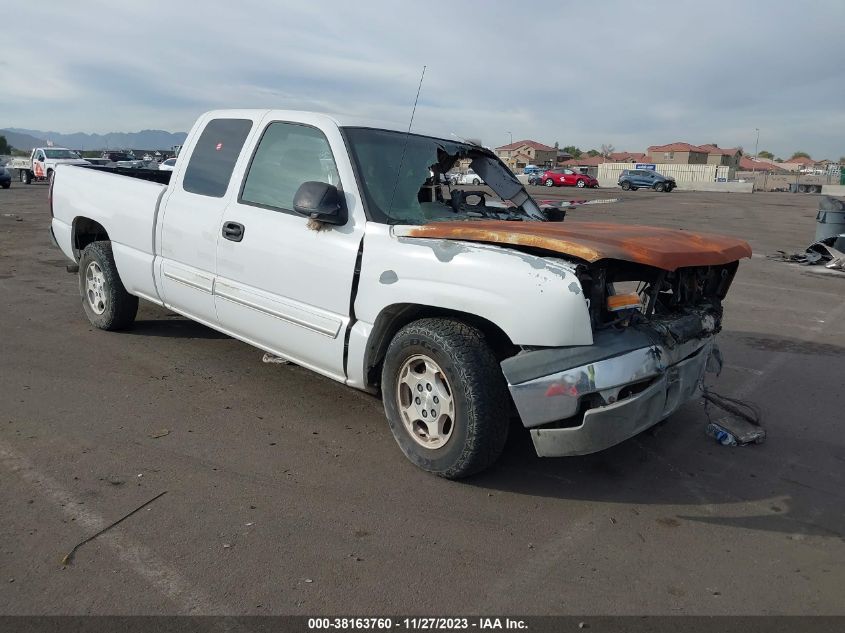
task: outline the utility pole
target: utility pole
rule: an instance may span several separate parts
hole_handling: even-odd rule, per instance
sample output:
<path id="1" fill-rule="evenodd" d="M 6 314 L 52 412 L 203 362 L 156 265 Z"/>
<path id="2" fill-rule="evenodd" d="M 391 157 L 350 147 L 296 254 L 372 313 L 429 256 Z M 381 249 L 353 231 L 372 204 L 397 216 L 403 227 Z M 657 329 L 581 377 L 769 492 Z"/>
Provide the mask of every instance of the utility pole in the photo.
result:
<path id="1" fill-rule="evenodd" d="M 759 139 L 759 135 L 760 131 L 759 128 L 755 128 L 755 129 L 757 133 L 755 145 L 755 152 L 754 157 L 755 161 L 758 160 L 758 153 Z"/>

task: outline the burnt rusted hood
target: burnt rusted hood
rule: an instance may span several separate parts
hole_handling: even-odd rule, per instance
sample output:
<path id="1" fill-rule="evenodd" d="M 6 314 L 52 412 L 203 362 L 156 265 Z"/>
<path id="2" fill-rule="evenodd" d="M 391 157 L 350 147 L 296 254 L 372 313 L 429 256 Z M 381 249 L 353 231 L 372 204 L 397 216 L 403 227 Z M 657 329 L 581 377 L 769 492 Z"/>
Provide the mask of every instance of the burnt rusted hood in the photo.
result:
<path id="1" fill-rule="evenodd" d="M 400 236 L 460 240 L 529 247 L 553 252 L 591 262 L 607 259 L 630 261 L 671 271 L 681 267 L 725 264 L 751 256 L 751 248 L 745 241 L 730 237 L 687 230 L 596 222 L 519 222 L 499 220 L 436 222 L 420 226 L 394 226 L 395 234 Z"/>

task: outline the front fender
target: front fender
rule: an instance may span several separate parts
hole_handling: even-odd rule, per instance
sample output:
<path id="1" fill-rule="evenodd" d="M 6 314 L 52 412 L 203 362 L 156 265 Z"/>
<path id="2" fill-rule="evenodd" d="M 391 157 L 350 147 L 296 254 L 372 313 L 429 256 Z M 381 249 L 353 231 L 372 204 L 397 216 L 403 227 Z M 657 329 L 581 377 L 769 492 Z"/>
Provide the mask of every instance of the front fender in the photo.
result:
<path id="1" fill-rule="evenodd" d="M 499 327 L 514 344 L 528 346 L 554 346 L 587 345 L 592 344 L 592 330 L 586 301 L 572 264 L 564 260 L 527 254 L 507 247 L 440 239 L 395 237 L 388 226 L 369 222 L 364 242 L 359 285 L 354 304 L 355 318 L 373 325 L 381 311 L 395 304 L 416 304 L 463 312 L 484 318 Z"/>

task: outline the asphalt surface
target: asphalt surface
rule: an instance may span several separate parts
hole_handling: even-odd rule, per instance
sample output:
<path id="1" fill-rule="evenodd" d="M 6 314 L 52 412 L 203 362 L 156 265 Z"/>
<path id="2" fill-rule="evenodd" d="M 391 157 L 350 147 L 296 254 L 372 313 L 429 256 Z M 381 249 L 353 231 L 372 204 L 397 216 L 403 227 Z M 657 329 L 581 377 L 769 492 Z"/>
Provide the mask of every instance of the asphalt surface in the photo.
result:
<path id="1" fill-rule="evenodd" d="M 845 274 L 824 274 L 764 258 L 777 249 L 800 251 L 813 239 L 817 195 L 537 190 L 539 198 L 622 198 L 618 203 L 584 206 L 570 216 L 690 228 L 741 236 L 752 244 L 756 257 L 744 262 L 726 304 L 725 330 L 719 337 L 727 365 L 715 389 L 759 404 L 769 437 L 764 445 L 736 448 L 717 446 L 704 433 L 706 418 L 701 402 L 687 404 L 661 427 L 595 456 L 544 460 L 535 456 L 527 434 L 514 427 L 504 456 L 493 470 L 464 482 L 449 482 L 419 471 L 403 458 L 390 433 L 379 401 L 294 366 L 262 365 L 260 351 L 144 302 L 131 333 L 96 332 L 84 318 L 75 276 L 65 273 L 65 259 L 49 240 L 45 186 L 15 184 L 0 193 L 0 608 L 3 614 L 532 614 L 845 614 L 845 515 L 843 399 L 845 392 Z M 164 490 L 168 493 L 79 550 L 70 565 L 60 561 L 75 544 Z"/>

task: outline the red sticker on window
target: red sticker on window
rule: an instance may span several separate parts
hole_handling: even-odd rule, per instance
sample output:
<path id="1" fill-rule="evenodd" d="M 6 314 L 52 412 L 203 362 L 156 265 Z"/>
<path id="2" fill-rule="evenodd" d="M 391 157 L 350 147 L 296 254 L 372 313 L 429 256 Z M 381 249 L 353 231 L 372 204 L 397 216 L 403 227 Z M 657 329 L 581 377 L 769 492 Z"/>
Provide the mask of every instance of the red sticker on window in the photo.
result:
<path id="1" fill-rule="evenodd" d="M 222 149 L 223 145 L 222 143 L 218 143 L 216 146 L 216 150 L 219 151 Z"/>

